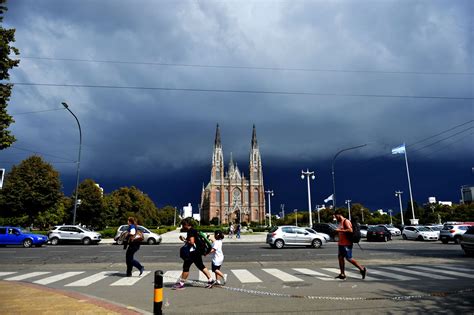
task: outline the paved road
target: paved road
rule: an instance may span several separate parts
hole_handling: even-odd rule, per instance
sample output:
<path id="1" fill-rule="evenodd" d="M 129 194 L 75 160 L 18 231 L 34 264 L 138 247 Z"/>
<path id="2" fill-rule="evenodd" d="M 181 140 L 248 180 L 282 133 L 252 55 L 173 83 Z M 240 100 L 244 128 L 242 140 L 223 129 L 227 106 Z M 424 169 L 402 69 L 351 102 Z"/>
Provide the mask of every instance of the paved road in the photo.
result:
<path id="1" fill-rule="evenodd" d="M 153 271 L 159 269 L 165 271 L 164 312 L 168 314 L 195 313 L 308 313 L 313 312 L 330 313 L 347 311 L 365 313 L 424 313 L 428 312 L 469 313 L 474 307 L 474 294 L 463 292 L 419 300 L 395 301 L 388 298 L 399 296 L 423 295 L 427 292 L 443 292 L 473 289 L 474 270 L 472 258 L 464 257 L 458 245 L 399 241 L 385 243 L 362 243 L 364 250 L 355 249 L 355 256 L 369 268 L 369 277 L 362 281 L 356 270 L 351 269 L 352 273 L 346 281 L 334 280 L 337 270 L 335 251 L 337 246 L 332 243 L 321 249 L 293 248 L 273 250 L 262 244 L 232 244 L 225 247 L 226 260 L 224 267 L 228 282 L 226 288 L 205 289 L 199 286 L 199 282 L 205 279 L 193 269 L 190 278 L 197 282 L 181 291 L 173 291 L 169 288 L 179 274 L 181 263 L 176 253 L 178 245 L 143 246 L 138 256 L 149 272 L 140 277 L 124 278 L 124 253 L 120 247 L 110 245 L 88 246 L 63 246 L 26 249 L 20 248 L 0 248 L 0 280 L 32 282 L 54 288 L 83 293 L 151 312 L 153 296 Z M 362 299 L 360 300 L 333 300 L 329 297 Z"/>

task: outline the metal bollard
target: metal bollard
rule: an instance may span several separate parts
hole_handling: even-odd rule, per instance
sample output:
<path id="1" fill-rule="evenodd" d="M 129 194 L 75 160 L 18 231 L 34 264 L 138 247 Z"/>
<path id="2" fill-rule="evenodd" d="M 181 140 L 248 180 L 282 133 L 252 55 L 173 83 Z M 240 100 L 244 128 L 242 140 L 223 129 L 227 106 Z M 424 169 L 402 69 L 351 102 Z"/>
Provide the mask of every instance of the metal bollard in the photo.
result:
<path id="1" fill-rule="evenodd" d="M 157 270 L 156 272 L 155 270 L 154 281 L 154 301 L 153 314 L 156 314 L 161 315 L 162 313 L 163 290 L 163 271 L 159 270 Z"/>

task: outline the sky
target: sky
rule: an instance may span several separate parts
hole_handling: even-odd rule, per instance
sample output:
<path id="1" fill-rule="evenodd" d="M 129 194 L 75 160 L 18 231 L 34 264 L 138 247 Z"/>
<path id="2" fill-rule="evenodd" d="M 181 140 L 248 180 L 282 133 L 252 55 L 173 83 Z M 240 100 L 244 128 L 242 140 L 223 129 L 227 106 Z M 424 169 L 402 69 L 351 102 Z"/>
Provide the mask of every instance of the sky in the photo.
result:
<path id="1" fill-rule="evenodd" d="M 79 179 L 92 178 L 108 193 L 122 186 L 136 186 L 151 197 L 158 206 L 171 205 L 181 207 L 189 202 L 197 209 L 202 186 L 209 181 L 216 123 L 220 124 L 225 163 L 229 161 L 231 151 L 242 172 L 247 173 L 252 130 L 255 123 L 262 158 L 265 188 L 273 190 L 272 211 L 277 214 L 282 203 L 287 211 L 308 208 L 306 181 L 300 178 L 301 170 L 315 171 L 316 178 L 311 183 L 312 208 L 332 194 L 331 168 L 334 157 L 340 150 L 365 144 L 362 148 L 342 152 L 335 161 L 335 179 L 338 205 L 344 205 L 344 200 L 360 203 L 373 210 L 399 208 L 394 192 L 401 189 L 404 206 L 409 199 L 407 174 L 403 155 L 391 155 L 391 149 L 406 142 L 414 201 L 423 204 L 433 195 L 439 200 L 459 202 L 461 185 L 474 185 L 474 61 L 474 1 L 407 1 L 175 1 L 9 0 L 3 26 L 16 29 L 16 46 L 20 51 L 20 66 L 11 71 L 10 81 L 15 84 L 8 110 L 15 120 L 10 129 L 18 140 L 11 148 L 0 152 L 0 166 L 9 170 L 34 153 L 40 155 L 60 172 L 65 194 L 71 195 L 75 186 L 79 139 L 77 122 L 60 104 L 65 101 L 80 121 L 83 139 Z"/>

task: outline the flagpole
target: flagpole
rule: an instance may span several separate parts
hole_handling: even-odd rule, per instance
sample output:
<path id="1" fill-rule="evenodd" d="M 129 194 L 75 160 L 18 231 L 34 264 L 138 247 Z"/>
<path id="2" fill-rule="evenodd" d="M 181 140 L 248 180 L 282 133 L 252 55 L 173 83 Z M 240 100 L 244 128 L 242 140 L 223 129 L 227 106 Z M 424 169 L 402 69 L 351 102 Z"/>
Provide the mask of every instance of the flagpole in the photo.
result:
<path id="1" fill-rule="evenodd" d="M 412 212 L 413 222 L 414 220 L 413 224 L 415 224 L 415 217 L 413 200 L 411 184 L 409 169 L 407 157 L 406 148 L 404 144 L 404 150 L 406 166 L 408 180 L 410 197 Z"/>

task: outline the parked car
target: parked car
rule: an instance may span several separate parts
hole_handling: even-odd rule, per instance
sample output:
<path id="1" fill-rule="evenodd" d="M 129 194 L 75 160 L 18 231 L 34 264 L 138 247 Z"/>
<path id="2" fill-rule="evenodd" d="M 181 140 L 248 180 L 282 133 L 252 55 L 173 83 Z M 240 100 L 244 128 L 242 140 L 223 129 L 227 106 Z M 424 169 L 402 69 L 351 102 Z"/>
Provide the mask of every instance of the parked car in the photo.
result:
<path id="1" fill-rule="evenodd" d="M 84 227 L 77 225 L 59 225 L 61 226 L 56 226 L 48 232 L 48 237 L 51 245 L 57 245 L 60 243 L 81 243 L 85 245 L 98 244 L 101 240 L 101 234 L 90 230 Z"/>
<path id="2" fill-rule="evenodd" d="M 367 231 L 369 227 L 368 225 L 360 225 L 360 228 L 361 238 L 366 238 L 367 236 Z"/>
<path id="3" fill-rule="evenodd" d="M 385 225 L 380 225 L 378 226 L 383 226 L 387 228 L 390 232 L 392 236 L 400 236 L 401 234 L 401 230 L 391 225 L 387 225 L 389 224 Z"/>
<path id="4" fill-rule="evenodd" d="M 463 234 L 467 231 L 470 225 L 464 224 L 445 224 L 440 232 L 440 236 L 439 237 L 442 242 L 442 243 L 446 244 L 450 241 L 454 241 L 455 243 L 459 244 L 462 239 Z"/>
<path id="5" fill-rule="evenodd" d="M 337 242 L 339 239 L 339 237 L 338 232 L 334 231 L 337 229 L 337 225 L 336 225 L 332 223 L 317 223 L 313 225 L 312 229 L 318 232 L 327 234 L 332 238 L 330 239 Z"/>
<path id="6" fill-rule="evenodd" d="M 474 256 L 474 226 L 471 226 L 463 235 L 462 239 L 460 243 L 462 248 L 467 256 Z"/>
<path id="7" fill-rule="evenodd" d="M 435 240 L 435 241 L 439 239 L 439 235 L 437 232 L 427 228 L 423 226 L 406 226 L 403 231 L 402 236 L 403 239 L 408 240 L 406 239 L 421 240 L 419 241 L 428 240 Z"/>
<path id="8" fill-rule="evenodd" d="M 159 244 L 161 243 L 162 239 L 160 235 L 150 231 L 150 230 L 145 227 L 138 225 L 137 228 L 142 232 L 144 236 L 144 240 L 142 242 L 150 245 Z M 123 245 L 123 240 L 119 238 L 121 234 L 127 231 L 128 227 L 128 225 L 123 225 L 118 228 L 115 236 L 114 239 L 118 245 Z"/>
<path id="9" fill-rule="evenodd" d="M 288 245 L 301 245 L 316 248 L 320 248 L 326 241 L 324 237 L 317 234 L 308 232 L 305 228 L 298 227 L 294 226 L 282 226 L 278 227 L 273 227 L 267 235 L 266 242 L 268 244 L 273 248 L 277 248 L 280 249 Z"/>
<path id="10" fill-rule="evenodd" d="M 3 226 L 0 229 L 0 245 L 21 245 L 26 248 L 32 247 L 33 245 L 39 247 L 46 243 L 48 240 L 47 236 L 31 233 L 26 230 L 19 227 Z"/>
<path id="11" fill-rule="evenodd" d="M 314 230 L 310 228 L 305 228 L 308 232 L 316 234 L 322 236 L 326 241 L 326 242 L 330 240 L 330 236 L 327 234 L 319 232 L 317 232 Z"/>
<path id="12" fill-rule="evenodd" d="M 429 225 L 431 226 L 423 226 L 430 230 L 437 233 L 438 237 L 438 239 L 439 239 L 441 228 L 442 230 L 442 225 L 441 227 L 433 225 Z"/>
<path id="13" fill-rule="evenodd" d="M 386 242 L 392 240 L 392 236 L 389 230 L 384 226 L 372 226 L 368 228 L 367 233 L 367 241 L 382 241 Z"/>

